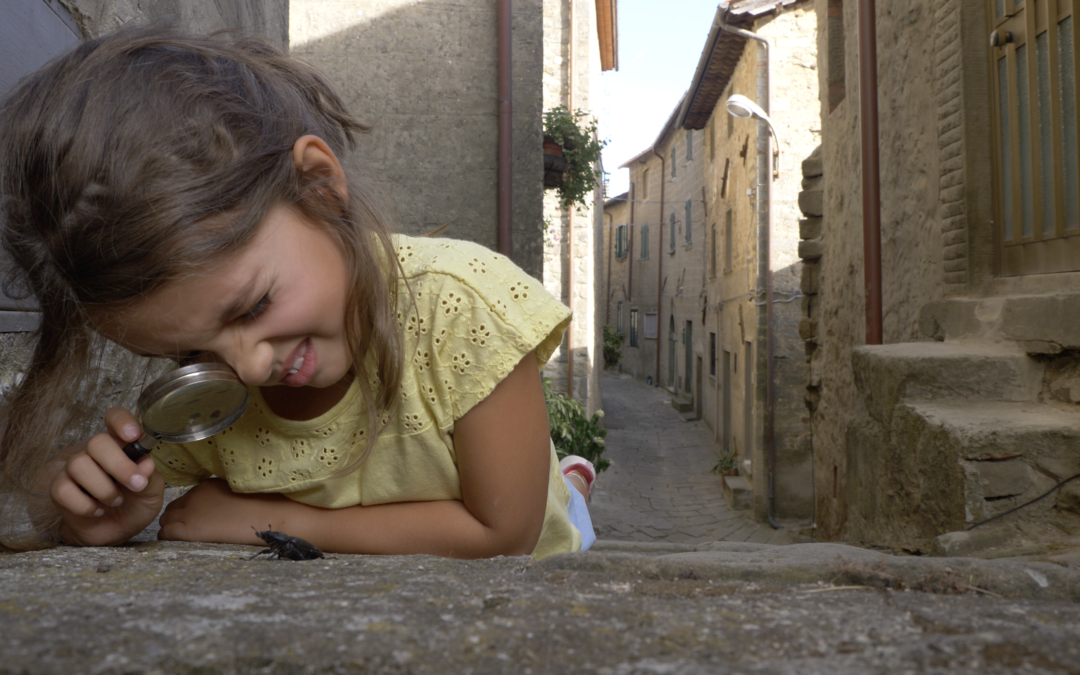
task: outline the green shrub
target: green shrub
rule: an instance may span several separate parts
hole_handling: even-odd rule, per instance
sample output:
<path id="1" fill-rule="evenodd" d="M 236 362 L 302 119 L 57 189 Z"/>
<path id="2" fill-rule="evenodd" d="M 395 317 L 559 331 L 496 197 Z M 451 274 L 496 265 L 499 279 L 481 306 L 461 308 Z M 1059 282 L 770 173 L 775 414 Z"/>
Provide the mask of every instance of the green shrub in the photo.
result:
<path id="1" fill-rule="evenodd" d="M 603 414 L 602 410 L 587 419 L 583 405 L 577 400 L 552 392 L 550 379 L 544 377 L 543 390 L 549 418 L 550 433 L 560 460 L 568 455 L 578 455 L 592 462 L 598 474 L 610 466 L 610 460 L 600 457 L 605 449 L 605 439 L 607 432 L 600 424 Z"/>
<path id="2" fill-rule="evenodd" d="M 581 110 L 571 113 L 563 104 L 543 113 L 543 135 L 552 139 L 563 148 L 564 158 L 569 165 L 557 190 L 562 208 L 567 209 L 574 205 L 579 210 L 586 206 L 601 178 L 601 173 L 596 164 L 607 141 L 596 139 L 597 125 L 596 121 L 588 118 L 588 114 Z M 578 118 L 590 120 L 579 123 Z"/>
<path id="3" fill-rule="evenodd" d="M 603 325 L 603 356 L 606 369 L 616 367 L 621 359 L 623 340 L 614 327 L 607 325 Z"/>

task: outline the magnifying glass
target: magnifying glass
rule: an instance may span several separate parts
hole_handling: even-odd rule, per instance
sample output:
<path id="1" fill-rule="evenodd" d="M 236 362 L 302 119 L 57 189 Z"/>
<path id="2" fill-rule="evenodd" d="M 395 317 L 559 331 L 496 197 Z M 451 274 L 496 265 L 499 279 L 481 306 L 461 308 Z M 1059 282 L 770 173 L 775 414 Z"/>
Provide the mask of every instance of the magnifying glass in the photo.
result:
<path id="1" fill-rule="evenodd" d="M 146 436 L 124 447 L 125 454 L 136 463 L 148 454 L 159 440 L 174 443 L 184 443 L 205 439 L 229 427 L 245 413 L 250 399 L 248 391 L 235 372 L 227 365 L 219 363 L 199 363 L 170 371 L 147 386 L 138 399 L 136 412 Z"/>

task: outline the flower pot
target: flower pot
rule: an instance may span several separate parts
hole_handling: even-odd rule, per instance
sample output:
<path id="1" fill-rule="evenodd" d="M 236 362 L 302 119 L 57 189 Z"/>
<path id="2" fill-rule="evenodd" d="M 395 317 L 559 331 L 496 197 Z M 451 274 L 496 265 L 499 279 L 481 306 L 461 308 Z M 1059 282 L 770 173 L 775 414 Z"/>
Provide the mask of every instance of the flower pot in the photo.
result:
<path id="1" fill-rule="evenodd" d="M 563 147 L 551 137 L 545 136 L 543 140 L 543 149 L 545 155 L 553 155 L 561 157 L 564 156 Z"/>
<path id="2" fill-rule="evenodd" d="M 561 184 L 563 175 L 570 166 L 565 160 L 562 146 L 549 137 L 544 137 L 544 188 L 553 188 L 557 187 Z"/>

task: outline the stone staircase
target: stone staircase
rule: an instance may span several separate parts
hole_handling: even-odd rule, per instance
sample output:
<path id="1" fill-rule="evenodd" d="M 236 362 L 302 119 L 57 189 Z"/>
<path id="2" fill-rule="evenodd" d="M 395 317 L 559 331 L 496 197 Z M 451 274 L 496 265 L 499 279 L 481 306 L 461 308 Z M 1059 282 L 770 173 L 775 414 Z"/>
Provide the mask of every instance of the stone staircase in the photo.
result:
<path id="1" fill-rule="evenodd" d="M 948 322 L 931 318 L 923 322 L 930 336 L 950 340 L 860 347 L 853 350 L 853 369 L 868 415 L 850 430 L 847 439 L 848 481 L 848 541 L 871 541 L 903 549 L 972 554 L 968 535 L 940 537 L 1002 513 L 1042 494 L 1062 480 L 1080 472 L 1080 412 L 1074 402 L 1072 380 L 1077 380 L 1076 393 L 1080 394 L 1080 360 L 1067 355 L 1072 346 L 1049 340 L 992 341 L 977 338 L 1002 334 L 1002 313 L 973 307 L 967 314 L 948 313 Z M 1013 546 L 1080 535 L 1080 480 L 1017 513 L 976 530 L 985 546 L 1011 540 Z M 1070 363 L 1056 365 L 1046 354 L 1064 354 Z M 1060 387 L 1048 387 L 1057 371 Z M 961 337 L 952 341 L 949 328 Z M 987 320 L 1000 330 L 988 330 Z"/>

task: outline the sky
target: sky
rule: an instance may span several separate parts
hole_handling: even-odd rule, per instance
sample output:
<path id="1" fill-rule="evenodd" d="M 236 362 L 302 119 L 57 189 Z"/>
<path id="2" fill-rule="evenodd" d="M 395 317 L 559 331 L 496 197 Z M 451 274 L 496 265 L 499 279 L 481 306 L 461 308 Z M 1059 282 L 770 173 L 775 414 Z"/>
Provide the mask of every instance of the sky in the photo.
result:
<path id="1" fill-rule="evenodd" d="M 610 173 L 608 195 L 615 196 L 628 190 L 628 170 L 617 167 L 650 146 L 691 82 L 718 6 L 718 0 L 618 0 L 618 30 L 619 70 L 601 74 L 599 116 L 599 135 L 609 141 L 603 152 L 604 167 Z"/>

